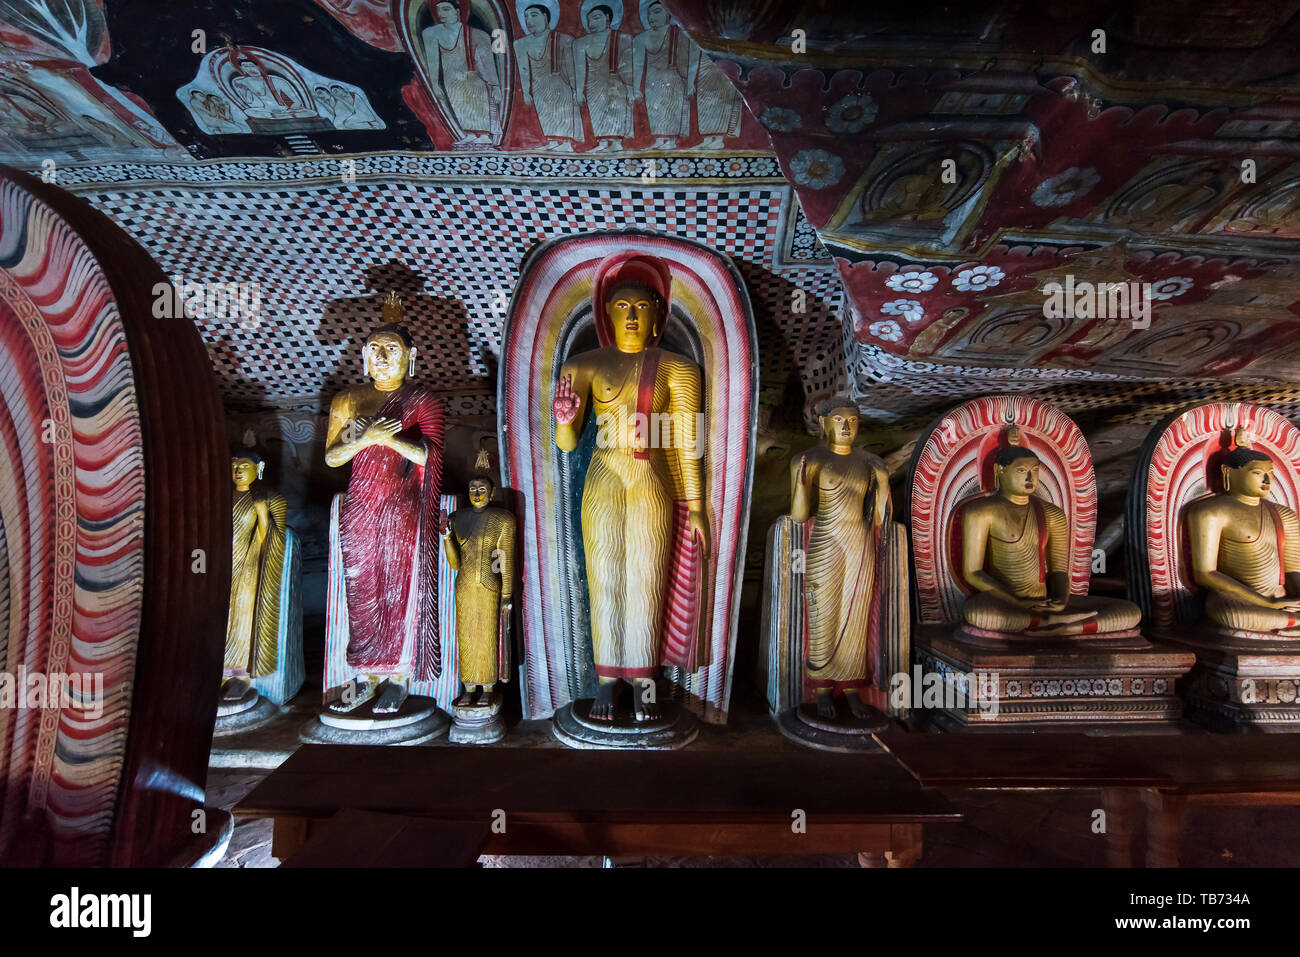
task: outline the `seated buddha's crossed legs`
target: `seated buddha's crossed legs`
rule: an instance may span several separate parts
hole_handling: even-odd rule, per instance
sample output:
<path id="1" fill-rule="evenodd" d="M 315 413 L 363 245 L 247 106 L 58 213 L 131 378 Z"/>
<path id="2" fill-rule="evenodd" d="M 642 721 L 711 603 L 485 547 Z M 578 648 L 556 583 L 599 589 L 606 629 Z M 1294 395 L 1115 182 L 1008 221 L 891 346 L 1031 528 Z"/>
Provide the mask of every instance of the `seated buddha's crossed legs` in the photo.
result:
<path id="1" fill-rule="evenodd" d="M 1206 598 L 1205 607 L 1206 616 L 1218 624 L 1235 630 L 1276 633 L 1281 637 L 1300 637 L 1300 616 L 1283 610 L 1266 608 L 1230 599 L 1216 593 L 1212 593 Z"/>

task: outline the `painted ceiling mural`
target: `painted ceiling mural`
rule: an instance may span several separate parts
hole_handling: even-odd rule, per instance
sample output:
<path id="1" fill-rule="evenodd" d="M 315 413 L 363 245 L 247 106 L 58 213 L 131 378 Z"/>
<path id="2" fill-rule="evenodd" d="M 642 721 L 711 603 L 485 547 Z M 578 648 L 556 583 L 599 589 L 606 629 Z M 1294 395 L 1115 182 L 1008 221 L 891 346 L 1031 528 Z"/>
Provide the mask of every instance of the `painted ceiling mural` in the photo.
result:
<path id="1" fill-rule="evenodd" d="M 633 227 L 668 230 L 735 256 L 756 303 L 764 403 L 821 395 L 849 380 L 878 449 L 897 467 L 928 420 L 960 400 L 996 391 L 1028 391 L 1059 404 L 1086 429 L 1098 469 L 1103 515 L 1117 515 L 1135 441 L 1155 418 L 1194 399 L 1225 396 L 1272 405 L 1300 419 L 1300 296 L 1300 1 L 1241 2 L 1207 10 L 1189 0 L 1085 0 L 1031 4 L 1007 0 L 895 7 L 816 0 L 551 0 L 0 0 L 0 159 L 37 172 L 53 164 L 59 184 L 84 196 L 133 234 L 182 283 L 252 283 L 262 294 L 255 323 L 206 310 L 198 317 L 231 410 L 318 409 L 332 390 L 361 378 L 355 343 L 390 287 L 408 296 L 427 374 L 468 412 L 491 413 L 505 291 L 534 243 L 581 229 Z M 1106 283 L 1133 301 L 1084 295 Z"/>
<path id="2" fill-rule="evenodd" d="M 182 288 L 232 283 L 258 291 L 255 318 L 199 305 L 198 318 L 231 411 L 322 408 L 334 390 L 361 378 L 357 345 L 390 288 L 406 297 L 425 369 L 465 414 L 491 414 L 504 307 L 525 252 L 539 241 L 584 229 L 633 227 L 665 230 L 706 243 L 734 256 L 749 282 L 762 333 L 764 401 L 779 403 L 792 385 L 803 396 L 832 390 L 843 376 L 839 280 L 772 157 L 767 133 L 746 110 L 733 84 L 656 2 L 632 0 L 377 2 L 373 0 L 190 0 L 162 5 L 146 0 L 0 0 L 0 87 L 20 106 L 1 118 L 0 159 L 37 172 L 52 164 L 60 185 L 84 196 L 134 235 Z M 793 289 L 801 289 L 802 307 L 789 309 Z"/>
<path id="3" fill-rule="evenodd" d="M 846 293 L 845 340 L 856 395 L 878 424 L 892 423 L 906 435 L 959 400 L 1000 390 L 1028 390 L 1058 403 L 1085 426 L 1111 506 L 1126 486 L 1134 441 L 1157 418 L 1197 397 L 1248 394 L 1300 416 L 1300 284 L 1300 3 L 1209 5 L 1182 0 L 1052 3 L 976 2 L 911 9 L 810 0 L 665 0 L 676 18 L 729 75 L 764 128 L 807 216 L 835 261 Z M 1120 285 L 1146 315 L 1093 294 L 1100 283 Z M 905 442 L 890 459 L 898 465 L 911 450 Z"/>

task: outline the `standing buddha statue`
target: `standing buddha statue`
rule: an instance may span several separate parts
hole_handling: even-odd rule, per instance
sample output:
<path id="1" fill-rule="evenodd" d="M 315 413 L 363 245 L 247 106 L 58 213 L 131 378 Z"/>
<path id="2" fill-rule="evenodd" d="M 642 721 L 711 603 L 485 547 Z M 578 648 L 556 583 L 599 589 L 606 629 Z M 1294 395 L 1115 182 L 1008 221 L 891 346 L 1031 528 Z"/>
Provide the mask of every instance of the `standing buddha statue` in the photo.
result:
<path id="1" fill-rule="evenodd" d="M 409 381 L 414 372 L 416 350 L 408 330 L 401 323 L 405 308 L 392 293 L 382 307 L 385 324 L 373 329 L 365 341 L 362 363 L 371 382 L 344 390 L 331 400 L 325 460 L 332 468 L 353 464 L 347 492 L 341 511 L 340 532 L 349 632 L 346 654 L 347 665 L 368 681 L 363 693 L 332 708 L 347 712 L 378 695 L 372 710 L 380 714 L 396 712 L 407 696 L 409 680 L 431 680 L 441 673 L 437 604 L 437 540 L 445 412 L 445 403 L 427 388 Z"/>
<path id="2" fill-rule="evenodd" d="M 222 700 L 230 702 L 242 699 L 250 691 L 250 680 L 273 674 L 277 667 L 277 645 L 282 576 L 286 549 L 286 523 L 287 503 L 283 496 L 254 487 L 254 482 L 263 477 L 265 464 L 261 457 L 250 451 L 241 451 L 232 458 L 232 475 L 235 488 L 232 511 L 233 549 L 231 588 L 223 673 Z"/>
<path id="3" fill-rule="evenodd" d="M 861 690 L 874 680 L 878 653 L 870 639 L 870 612 L 876 588 L 878 556 L 889 503 L 888 474 L 879 458 L 852 446 L 858 432 L 859 412 L 853 400 L 838 396 L 819 405 L 818 412 L 825 445 L 815 447 L 792 463 L 792 519 L 801 524 L 815 518 L 804 555 L 804 577 L 808 627 L 804 678 L 815 692 L 818 716 L 827 720 L 836 718 L 834 691 L 841 690 L 852 717 L 861 721 L 873 717 L 873 709 L 861 697 Z"/>
<path id="4" fill-rule="evenodd" d="M 567 454 L 577 449 L 588 414 L 596 415 L 596 443 L 585 475 L 581 507 L 581 533 L 585 553 L 594 665 L 599 687 L 589 717 L 613 722 L 620 687 L 634 681 L 633 716 L 638 722 L 658 719 L 663 712 L 655 700 L 654 679 L 665 664 L 692 671 L 708 662 L 700 625 L 700 585 L 710 542 L 702 466 L 703 450 L 699 423 L 703 402 L 700 368 L 691 360 L 656 345 L 668 322 L 671 278 L 666 262 L 654 256 L 620 253 L 605 260 L 596 271 L 592 304 L 603 347 L 571 357 L 563 366 L 553 392 L 554 442 Z"/>

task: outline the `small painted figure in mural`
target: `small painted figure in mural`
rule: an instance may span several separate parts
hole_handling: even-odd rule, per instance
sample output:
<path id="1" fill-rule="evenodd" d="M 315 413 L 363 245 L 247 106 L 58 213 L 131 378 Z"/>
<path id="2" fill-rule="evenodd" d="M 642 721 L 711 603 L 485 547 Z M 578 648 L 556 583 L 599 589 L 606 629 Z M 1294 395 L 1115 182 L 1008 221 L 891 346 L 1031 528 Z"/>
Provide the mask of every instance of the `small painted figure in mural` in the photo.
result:
<path id="1" fill-rule="evenodd" d="M 215 94 L 195 89 L 190 92 L 189 108 L 196 116 L 200 114 L 206 119 L 207 125 L 212 133 L 241 132 L 247 129 L 237 122 L 231 112 L 230 107 L 223 99 Z"/>
<path id="2" fill-rule="evenodd" d="M 488 33 L 463 21 L 459 3 L 442 0 L 433 6 L 437 22 L 423 31 L 422 36 L 432 92 L 452 130 L 457 146 L 490 145 L 503 129 L 502 116 L 503 82 Z"/>
<path id="3" fill-rule="evenodd" d="M 613 8 L 609 4 L 597 4 L 591 7 L 586 15 L 587 33 L 574 41 L 577 102 L 586 104 L 593 135 L 599 142 L 590 152 L 612 152 L 621 150 L 623 139 L 633 136 L 633 123 L 630 92 L 632 69 L 632 37 L 618 31 Z"/>
<path id="4" fill-rule="evenodd" d="M 263 477 L 264 461 L 253 452 L 241 452 L 232 459 L 232 474 L 235 490 L 233 501 L 233 562 L 223 674 L 222 699 L 238 700 L 248 691 L 250 680 L 273 674 L 277 667 L 277 642 L 280 612 L 281 582 L 285 559 L 287 502 L 283 496 L 253 488 L 253 483 Z"/>
<path id="5" fill-rule="evenodd" d="M 258 60 L 247 54 L 238 54 L 235 59 L 234 65 L 237 72 L 230 80 L 230 87 L 240 99 L 240 105 L 249 117 L 269 119 L 310 116 L 314 111 L 299 99 L 291 82 L 284 77 L 271 72 Z"/>
<path id="6" fill-rule="evenodd" d="M 650 131 L 654 138 L 653 148 L 669 150 L 677 147 L 679 138 L 690 134 L 690 103 L 687 94 L 692 42 L 670 19 L 668 12 L 658 0 L 652 0 L 642 8 L 642 17 L 646 30 L 635 38 L 633 49 L 633 74 L 632 99 L 644 103 Z"/>
<path id="7" fill-rule="evenodd" d="M 523 9 L 523 21 L 529 35 L 514 41 L 523 102 L 534 107 L 543 133 L 547 138 L 546 148 L 557 152 L 572 152 L 575 142 L 584 138 L 575 92 L 574 41 L 571 36 L 559 33 L 552 28 L 552 10 L 542 4 L 530 4 Z"/>
<path id="8" fill-rule="evenodd" d="M 0 88 L 0 132 L 21 137 L 56 136 L 75 131 L 76 125 L 26 91 L 6 86 Z"/>
<path id="9" fill-rule="evenodd" d="M 1131 199 L 1109 216 L 1110 223 L 1150 230 L 1175 229 L 1191 216 L 1207 209 L 1223 192 L 1214 168 L 1202 167 L 1175 181 L 1167 181 Z"/>
<path id="10" fill-rule="evenodd" d="M 960 188 L 946 181 L 942 160 L 935 160 L 923 169 L 899 176 L 884 189 L 879 207 L 863 210 L 863 221 L 879 220 L 924 223 L 941 222 L 950 211 L 944 200 Z M 864 195 L 864 201 L 872 191 Z"/>
<path id="11" fill-rule="evenodd" d="M 741 96 L 733 84 L 704 51 L 687 38 L 692 51 L 687 90 L 695 94 L 698 131 L 704 139 L 698 148 L 706 150 L 720 150 L 724 148 L 723 137 L 737 137 L 740 132 L 742 112 Z"/>

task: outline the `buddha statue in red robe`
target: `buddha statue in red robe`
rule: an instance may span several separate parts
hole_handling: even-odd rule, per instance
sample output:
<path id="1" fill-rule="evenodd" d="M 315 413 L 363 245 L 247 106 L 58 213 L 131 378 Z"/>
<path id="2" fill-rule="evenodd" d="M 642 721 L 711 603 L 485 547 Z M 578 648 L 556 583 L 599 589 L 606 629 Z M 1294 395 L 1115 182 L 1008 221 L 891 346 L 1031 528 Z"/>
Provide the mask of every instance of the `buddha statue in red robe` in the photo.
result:
<path id="1" fill-rule="evenodd" d="M 366 338 L 363 355 L 369 383 L 344 390 L 331 401 L 325 460 L 331 467 L 353 466 L 339 521 L 349 628 L 346 662 L 367 683 L 362 693 L 333 707 L 351 711 L 377 694 L 374 713 L 397 712 L 407 695 L 409 680 L 431 680 L 441 673 L 437 599 L 438 515 L 441 486 L 445 403 L 426 388 L 408 381 L 414 367 L 415 350 L 410 334 L 400 321 L 404 311 L 399 300 L 391 294 L 382 311 L 385 322 Z"/>

